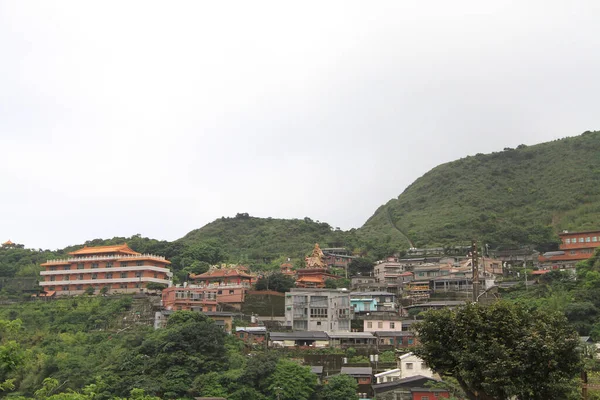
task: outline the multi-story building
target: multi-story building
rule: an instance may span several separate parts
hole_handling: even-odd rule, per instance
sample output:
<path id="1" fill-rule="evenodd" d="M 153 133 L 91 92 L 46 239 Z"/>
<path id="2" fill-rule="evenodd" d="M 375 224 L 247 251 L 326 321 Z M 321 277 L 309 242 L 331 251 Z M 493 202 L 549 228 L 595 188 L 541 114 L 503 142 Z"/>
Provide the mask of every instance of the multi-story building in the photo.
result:
<path id="1" fill-rule="evenodd" d="M 147 284 L 152 282 L 172 286 L 172 273 L 168 267 L 170 262 L 161 256 L 138 253 L 129 248 L 126 243 L 122 245 L 86 247 L 69 253 L 70 258 L 50 260 L 40 265 L 46 270 L 39 272 L 42 279 L 39 284 L 48 292 L 54 292 L 58 295 L 74 295 L 84 293 L 89 287 L 93 287 L 97 293 L 103 288 L 107 288 L 107 293 L 129 293 L 146 291 Z"/>
<path id="2" fill-rule="evenodd" d="M 214 266 L 206 273 L 189 276 L 195 283 L 184 286 L 180 285 L 163 290 L 162 295 L 163 307 L 168 310 L 195 310 L 205 312 L 211 312 L 222 311 L 224 305 L 234 309 L 240 309 L 245 299 L 245 295 L 251 286 L 254 276 L 246 272 L 245 267 L 230 265 Z"/>
<path id="3" fill-rule="evenodd" d="M 380 291 L 374 291 L 370 292 L 351 292 L 351 303 L 355 312 L 365 312 L 388 311 L 392 312 L 397 311 L 397 296 L 392 293 Z"/>
<path id="4" fill-rule="evenodd" d="M 286 325 L 294 330 L 303 331 L 350 331 L 350 321 L 352 317 L 352 309 L 350 303 L 350 292 L 345 290 L 335 289 L 309 289 L 293 288 L 285 295 L 285 321 Z"/>
<path id="5" fill-rule="evenodd" d="M 573 268 L 577 262 L 590 258 L 593 254 L 596 248 L 600 246 L 600 231 L 570 232 L 565 231 L 559 235 L 561 242 L 559 246 L 560 251 L 548 252 L 539 256 L 538 260 L 542 267 L 563 268 Z"/>

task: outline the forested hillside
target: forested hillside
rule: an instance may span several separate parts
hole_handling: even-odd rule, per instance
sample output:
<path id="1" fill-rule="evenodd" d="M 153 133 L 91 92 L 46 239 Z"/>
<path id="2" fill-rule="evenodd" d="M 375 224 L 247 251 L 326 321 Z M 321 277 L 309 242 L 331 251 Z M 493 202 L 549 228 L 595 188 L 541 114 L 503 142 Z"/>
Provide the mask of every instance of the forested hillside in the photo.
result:
<path id="1" fill-rule="evenodd" d="M 436 167 L 414 182 L 397 198 L 380 207 L 359 231 L 363 234 L 380 235 L 392 235 L 398 246 L 425 246 L 454 244 L 476 238 L 495 247 L 534 244 L 541 250 L 552 248 L 557 242 L 556 233 L 564 229 L 571 230 L 599 229 L 600 217 L 600 130 L 577 136 L 531 146 L 520 145 L 516 149 L 506 148 L 500 152 L 471 156 Z"/>

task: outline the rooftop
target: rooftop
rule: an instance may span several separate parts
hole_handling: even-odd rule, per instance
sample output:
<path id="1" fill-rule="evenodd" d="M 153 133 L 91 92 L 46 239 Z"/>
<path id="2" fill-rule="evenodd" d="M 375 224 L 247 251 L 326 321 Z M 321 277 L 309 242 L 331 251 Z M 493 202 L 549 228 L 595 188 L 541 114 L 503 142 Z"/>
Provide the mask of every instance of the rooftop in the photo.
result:
<path id="1" fill-rule="evenodd" d="M 69 253 L 67 254 L 77 256 L 82 255 L 92 255 L 103 254 L 116 253 L 134 255 L 140 255 L 140 253 L 136 252 L 128 247 L 129 246 L 125 243 L 121 245 L 100 246 L 96 246 L 90 247 L 85 246 L 81 249 Z"/>
<path id="2" fill-rule="evenodd" d="M 293 332 L 271 332 L 269 336 L 271 340 L 327 340 L 329 339 L 328 335 L 324 332 L 320 331 L 295 331 Z"/>
<path id="3" fill-rule="evenodd" d="M 372 368 L 370 367 L 342 367 L 341 370 L 340 374 L 345 374 L 353 376 L 372 376 Z"/>

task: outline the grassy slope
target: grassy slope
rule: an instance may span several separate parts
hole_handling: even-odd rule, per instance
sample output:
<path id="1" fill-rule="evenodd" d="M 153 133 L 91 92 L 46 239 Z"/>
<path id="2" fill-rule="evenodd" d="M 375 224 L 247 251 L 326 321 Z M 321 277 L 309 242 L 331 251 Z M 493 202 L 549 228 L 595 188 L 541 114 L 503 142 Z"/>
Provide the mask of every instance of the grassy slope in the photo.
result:
<path id="1" fill-rule="evenodd" d="M 234 218 L 222 218 L 210 223 L 199 229 L 192 231 L 176 242 L 186 245 L 209 241 L 214 241 L 221 245 L 227 254 L 233 258 L 253 260 L 263 258 L 276 258 L 280 256 L 293 257 L 302 257 L 311 251 L 316 241 L 323 247 L 351 245 L 353 234 L 349 232 L 337 231 L 333 230 L 329 224 L 316 222 L 309 219 L 282 219 L 247 217 L 236 217 Z"/>
<path id="2" fill-rule="evenodd" d="M 563 230 L 600 229 L 600 132 L 587 132 L 579 136 L 485 155 L 481 154 L 468 157 L 436 167 L 410 185 L 397 199 L 393 199 L 376 211 L 360 230 L 362 234 L 392 234 L 399 245 L 408 245 L 400 231 L 407 235 L 418 246 L 464 242 L 477 238 L 496 245 L 510 245 L 529 242 L 544 246 L 557 231 Z"/>

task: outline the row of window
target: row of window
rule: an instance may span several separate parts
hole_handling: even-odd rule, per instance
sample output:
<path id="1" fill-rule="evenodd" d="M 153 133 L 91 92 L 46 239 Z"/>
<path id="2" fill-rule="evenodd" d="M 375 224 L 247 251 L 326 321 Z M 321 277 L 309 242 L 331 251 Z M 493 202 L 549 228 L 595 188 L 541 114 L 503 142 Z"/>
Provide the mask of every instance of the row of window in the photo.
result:
<path id="1" fill-rule="evenodd" d="M 143 265 L 153 266 L 155 265 L 149 264 L 151 265 L 145 264 L 144 265 L 144 261 L 138 261 L 134 264 L 137 266 L 145 266 Z M 106 262 L 104 266 L 104 268 L 111 268 L 115 265 L 114 264 L 113 262 Z M 91 263 L 91 269 L 95 269 L 100 268 L 100 263 Z M 76 268 L 77 269 L 85 269 L 85 264 L 83 263 L 77 263 Z M 126 267 L 131 265 L 126 262 L 120 262 L 119 265 L 121 267 Z M 58 270 L 58 266 L 50 266 L 50 271 L 54 271 Z M 71 270 L 71 265 L 66 265 L 68 266 L 64 266 L 64 270 Z"/>
<path id="2" fill-rule="evenodd" d="M 592 236 L 590 237 L 568 238 L 565 239 L 565 244 L 588 243 L 593 242 L 598 242 L 599 239 L 598 236 Z"/>
<path id="3" fill-rule="evenodd" d="M 99 279 L 114 279 L 114 273 L 105 273 L 105 277 Z M 119 274 L 119 278 L 128 278 L 130 273 L 126 272 L 122 272 Z M 91 273 L 91 279 L 95 280 L 100 278 L 98 278 L 99 273 Z M 67 281 L 71 280 L 70 275 L 65 275 L 59 280 Z M 74 280 L 84 280 L 84 274 L 78 274 L 76 279 L 71 279 Z M 133 277 L 140 278 L 142 277 L 142 272 L 135 272 Z M 49 281 L 55 281 L 57 280 L 55 275 L 49 276 Z M 158 278 L 158 273 L 154 272 L 154 278 Z"/>
<path id="4" fill-rule="evenodd" d="M 580 251 L 579 249 L 579 253 L 584 254 L 592 254 L 594 251 L 594 249 L 581 249 Z M 572 255 L 576 255 L 577 253 L 578 255 L 578 251 L 575 250 L 571 250 L 570 253 Z"/>
<path id="5" fill-rule="evenodd" d="M 377 328 L 379 329 L 383 329 L 383 321 L 378 321 L 377 324 Z M 389 328 L 391 329 L 395 329 L 395 322 L 391 321 L 389 321 Z M 371 321 L 367 321 L 367 328 L 373 328 L 373 322 Z"/>
<path id="6" fill-rule="evenodd" d="M 59 287 L 58 290 L 67 291 L 74 290 L 81 291 L 79 290 L 84 290 L 84 285 L 76 285 L 75 289 L 72 289 L 68 286 L 63 286 Z M 121 283 L 118 287 L 122 289 L 126 289 L 129 287 L 127 283 Z M 49 285 L 48 290 L 52 291 L 57 290 L 56 286 L 50 286 Z M 134 286 L 136 288 L 141 288 L 143 287 L 141 283 L 135 283 Z"/>

